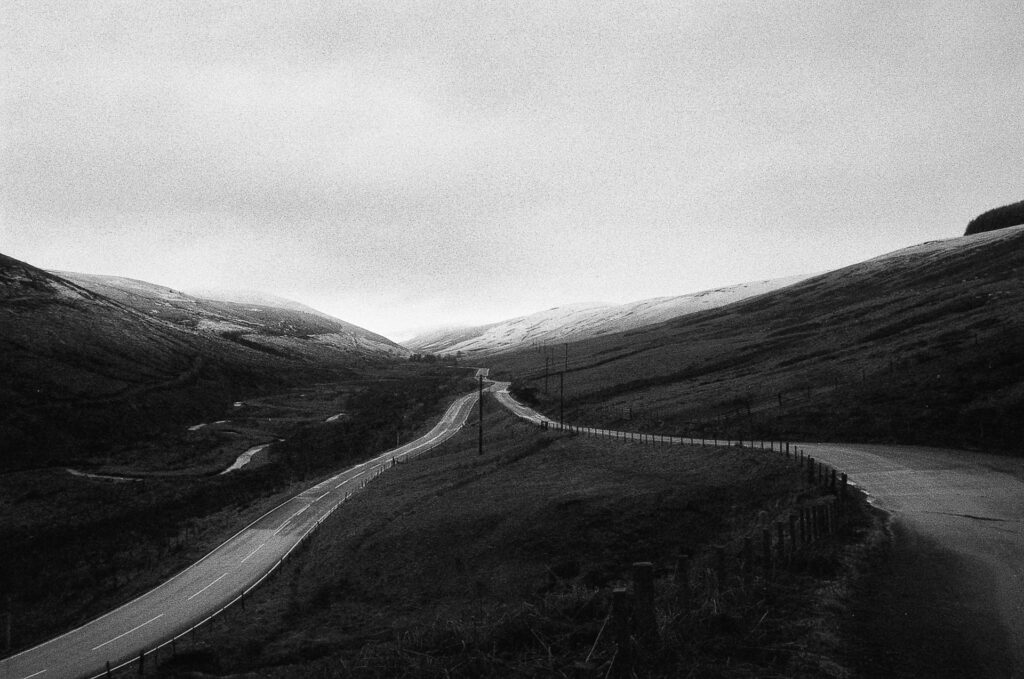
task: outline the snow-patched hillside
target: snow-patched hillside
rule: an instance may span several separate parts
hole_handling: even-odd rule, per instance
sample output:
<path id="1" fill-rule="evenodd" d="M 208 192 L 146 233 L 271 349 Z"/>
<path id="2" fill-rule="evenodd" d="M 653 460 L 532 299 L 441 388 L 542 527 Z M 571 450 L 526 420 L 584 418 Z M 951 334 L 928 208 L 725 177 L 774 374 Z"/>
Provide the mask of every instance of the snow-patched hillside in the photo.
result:
<path id="1" fill-rule="evenodd" d="M 209 288 L 189 288 L 186 292 L 191 296 L 209 300 L 248 305 L 253 305 L 286 309 L 311 314 L 332 320 L 339 320 L 314 308 L 293 300 L 260 291 L 233 289 Z"/>
<path id="2" fill-rule="evenodd" d="M 208 291 L 189 293 L 135 279 L 69 272 L 52 272 L 86 289 L 121 303 L 152 318 L 194 331 L 218 336 L 252 341 L 295 356 L 304 355 L 323 357 L 333 352 L 347 354 L 382 357 L 386 356 L 403 358 L 409 354 L 407 349 L 382 336 L 292 300 L 260 292 L 241 291 Z"/>
<path id="3" fill-rule="evenodd" d="M 468 353 L 492 353 L 506 350 L 525 344 L 547 344 L 576 340 L 633 329 L 666 321 L 683 315 L 715 308 L 781 288 L 809 278 L 810 274 L 746 283 L 684 295 L 661 297 L 617 305 L 593 303 L 561 306 L 518 318 L 483 326 L 435 331 L 423 334 L 404 343 L 415 352 L 443 354 L 459 352 Z"/>

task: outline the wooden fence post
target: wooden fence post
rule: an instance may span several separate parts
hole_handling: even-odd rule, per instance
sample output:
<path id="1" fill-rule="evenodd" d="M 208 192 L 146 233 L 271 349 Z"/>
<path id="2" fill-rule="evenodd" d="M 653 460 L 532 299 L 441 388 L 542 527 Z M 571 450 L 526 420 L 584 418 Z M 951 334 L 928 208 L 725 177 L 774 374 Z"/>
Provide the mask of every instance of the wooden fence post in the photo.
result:
<path id="1" fill-rule="evenodd" d="M 726 576 L 726 563 L 725 548 L 722 546 L 717 546 L 715 550 L 716 554 L 715 572 L 716 574 L 716 592 L 720 595 L 724 592 Z"/>
<path id="2" fill-rule="evenodd" d="M 623 587 L 617 587 L 613 590 L 612 613 L 616 651 L 613 661 L 612 676 L 619 677 L 628 677 L 632 672 L 632 665 L 628 609 L 627 604 L 627 590 Z"/>
<path id="3" fill-rule="evenodd" d="M 691 604 L 692 594 L 690 580 L 690 557 L 684 553 L 678 556 L 676 571 L 676 583 L 680 588 L 681 604 L 684 610 L 688 608 Z"/>
<path id="4" fill-rule="evenodd" d="M 762 530 L 762 553 L 764 561 L 764 568 L 766 576 L 770 573 L 772 564 L 771 539 L 771 534 L 769 529 L 766 528 Z"/>
<path id="5" fill-rule="evenodd" d="M 750 578 L 752 574 L 752 551 L 751 540 L 749 536 L 745 536 L 743 542 L 743 548 L 742 555 L 743 562 L 742 566 L 743 578 L 745 584 L 749 584 Z"/>
<path id="6" fill-rule="evenodd" d="M 645 641 L 655 639 L 657 635 L 656 620 L 654 606 L 653 563 L 649 562 L 634 562 L 633 567 L 635 605 L 634 617 L 637 624 L 638 636 Z"/>
<path id="7" fill-rule="evenodd" d="M 784 523 L 780 521 L 776 521 L 777 557 L 777 563 L 780 565 L 784 563 L 785 559 Z"/>
<path id="8" fill-rule="evenodd" d="M 806 458 L 808 462 L 807 473 L 807 483 L 813 485 L 815 480 L 815 462 L 813 457 Z"/>

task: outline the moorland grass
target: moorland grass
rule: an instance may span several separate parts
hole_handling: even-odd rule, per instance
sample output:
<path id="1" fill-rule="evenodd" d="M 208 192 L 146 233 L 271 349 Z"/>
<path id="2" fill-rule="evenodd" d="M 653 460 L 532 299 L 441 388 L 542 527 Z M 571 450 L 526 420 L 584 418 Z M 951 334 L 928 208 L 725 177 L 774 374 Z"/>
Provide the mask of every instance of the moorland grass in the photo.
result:
<path id="1" fill-rule="evenodd" d="M 843 536 L 821 544 L 791 567 L 741 579 L 735 565 L 725 586 L 710 585 L 707 555 L 723 544 L 735 555 L 743 539 L 817 494 L 781 456 L 740 448 L 658 447 L 543 432 L 500 411 L 487 415 L 485 455 L 477 455 L 474 427 L 429 455 L 397 466 L 335 512 L 284 568 L 213 632 L 200 632 L 198 645 L 162 668 L 167 675 L 197 670 L 276 677 L 334 677 L 606 676 L 616 649 L 608 623 L 612 586 L 628 581 L 634 560 L 652 561 L 656 575 L 657 622 L 662 642 L 639 651 L 634 667 L 638 676 L 790 676 L 838 664 L 838 641 L 821 633 L 828 603 L 838 606 L 839 596 L 822 597 L 821 590 L 850 577 L 843 560 L 845 544 L 857 541 L 871 521 L 862 513 Z M 682 553 L 693 555 L 690 604 L 683 604 L 675 567 Z"/>
<path id="2" fill-rule="evenodd" d="M 137 481 L 117 482 L 73 476 L 62 467 L 0 474 L 0 545 L 0 591 L 13 610 L 12 648 L 25 648 L 80 624 L 153 587 L 196 560 L 254 518 L 317 479 L 393 447 L 397 435 L 403 441 L 432 426 L 454 394 L 467 392 L 471 386 L 460 383 L 461 373 L 445 369 L 404 366 L 362 376 L 348 385 L 348 418 L 336 423 L 283 420 L 277 433 L 290 441 L 278 449 L 271 447 L 268 464 L 223 475 L 209 474 L 209 453 L 201 438 L 192 433 L 141 442 L 150 457 L 163 455 L 185 464 L 175 476 L 150 476 Z M 302 393 L 289 392 L 277 398 L 278 407 L 290 412 Z M 111 457 L 125 465 L 131 452 Z M 260 412 L 269 411 L 275 399 L 268 399 Z M 221 458 L 221 469 L 232 460 Z"/>

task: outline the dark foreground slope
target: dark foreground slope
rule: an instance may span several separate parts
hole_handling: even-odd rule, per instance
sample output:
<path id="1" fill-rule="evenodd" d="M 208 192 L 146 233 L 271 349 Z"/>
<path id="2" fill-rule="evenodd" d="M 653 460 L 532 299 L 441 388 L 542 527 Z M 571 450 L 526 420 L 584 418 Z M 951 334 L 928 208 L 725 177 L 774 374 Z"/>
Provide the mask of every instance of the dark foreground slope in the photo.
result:
<path id="1" fill-rule="evenodd" d="M 820 545 L 766 582 L 759 565 L 744 582 L 736 560 L 746 536 L 760 536 L 765 525 L 820 492 L 780 456 L 739 448 L 659 447 L 563 435 L 518 422 L 488 404 L 485 455 L 479 456 L 472 426 L 430 455 L 389 471 L 336 511 L 282 570 L 224 623 L 178 646 L 178 657 L 164 657 L 161 676 L 330 677 L 606 677 L 616 652 L 614 626 L 607 619 L 613 586 L 629 580 L 632 562 L 649 559 L 655 566 L 658 643 L 638 643 L 631 676 L 710 677 L 826 676 L 838 653 L 826 607 L 842 606 L 836 591 L 844 583 L 840 555 L 865 521 Z M 712 587 L 708 556 L 722 544 L 731 559 L 718 590 Z M 676 565 L 680 553 L 693 555 L 687 598 Z"/>
<path id="2" fill-rule="evenodd" d="M 203 302 L 168 289 L 137 282 L 131 294 L 111 283 L 83 285 L 0 254 L 0 392 L 0 445 L 5 453 L 0 462 L 3 469 L 45 466 L 102 451 L 113 443 L 133 439 L 162 428 L 190 424 L 243 396 L 303 381 L 324 380 L 332 374 L 347 376 L 353 366 L 385 360 L 403 352 L 400 348 L 349 337 L 342 326 L 308 314 Z"/>
<path id="3" fill-rule="evenodd" d="M 661 325 L 568 345 L 568 370 L 565 377 L 566 419 L 708 436 L 755 435 L 832 440 L 889 441 L 1024 451 L 1024 227 L 1013 228 L 917 246 L 804 281 L 788 288 L 711 311 L 686 316 Z M 548 379 L 545 391 L 543 350 L 532 349 L 495 357 L 490 364 L 519 380 L 520 393 L 536 398 L 549 414 L 558 414 L 558 379 Z M 559 345 L 556 364 L 561 365 L 564 348 Z"/>

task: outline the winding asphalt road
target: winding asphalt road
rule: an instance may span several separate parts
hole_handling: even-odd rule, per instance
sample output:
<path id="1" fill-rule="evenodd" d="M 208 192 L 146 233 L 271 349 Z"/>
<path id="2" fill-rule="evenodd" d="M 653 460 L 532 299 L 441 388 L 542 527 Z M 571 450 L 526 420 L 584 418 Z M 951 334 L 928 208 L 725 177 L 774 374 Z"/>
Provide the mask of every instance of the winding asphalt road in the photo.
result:
<path id="1" fill-rule="evenodd" d="M 15 679 L 63 677 L 75 679 L 100 675 L 108 660 L 113 667 L 135 660 L 141 651 L 152 649 L 211 617 L 261 582 L 331 511 L 394 461 L 411 458 L 447 440 L 462 427 L 477 401 L 476 392 L 459 398 L 427 435 L 323 481 L 268 512 L 188 569 L 143 596 L 71 632 L 0 662 L 0 677 Z M 848 474 L 851 480 L 870 494 L 874 502 L 922 535 L 986 568 L 999 585 L 999 614 L 1011 636 L 1018 668 L 1024 667 L 1024 461 L 963 451 L 916 447 L 800 443 L 807 453 Z M 581 433 L 661 444 L 694 444 L 694 439 L 566 425 L 568 429 Z M 517 402 L 508 393 L 508 383 L 493 382 L 487 390 L 516 415 L 534 423 L 557 427 L 557 423 Z"/>
<path id="2" fill-rule="evenodd" d="M 1024 677 L 1024 460 L 967 451 L 907 446 L 820 443 L 799 445 L 810 455 L 848 473 L 849 477 L 870 496 L 875 505 L 891 513 L 898 522 L 987 572 L 995 586 L 999 611 L 992 611 L 1004 624 L 1015 659 L 1014 677 Z"/>
<path id="3" fill-rule="evenodd" d="M 1024 677 L 1024 460 L 969 451 L 906 446 L 853 444 L 797 443 L 806 453 L 847 474 L 850 480 L 868 494 L 873 504 L 890 513 L 903 525 L 988 572 L 991 581 L 996 583 L 999 610 L 992 613 L 1000 618 L 1009 636 L 1015 659 L 1014 677 Z M 579 433 L 636 440 L 657 444 L 692 444 L 697 442 L 689 438 L 632 433 L 566 424 L 565 429 Z M 508 392 L 508 383 L 496 383 L 493 390 L 498 400 L 518 417 L 534 423 L 557 427 L 558 423 L 514 400 Z"/>
<path id="4" fill-rule="evenodd" d="M 138 659 L 140 653 L 165 645 L 218 613 L 265 579 L 312 530 L 351 495 L 394 463 L 420 455 L 455 435 L 464 425 L 479 396 L 474 392 L 456 399 L 433 429 L 419 439 L 387 452 L 323 481 L 281 504 L 241 530 L 198 562 L 151 591 L 105 615 L 50 641 L 0 661 L 0 677 L 7 679 L 76 679 L 101 676 L 108 665 L 114 668 Z"/>

